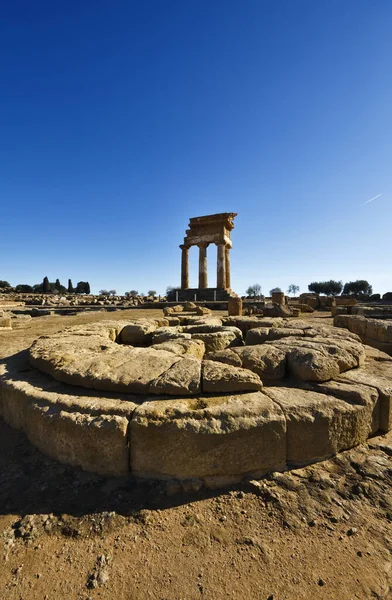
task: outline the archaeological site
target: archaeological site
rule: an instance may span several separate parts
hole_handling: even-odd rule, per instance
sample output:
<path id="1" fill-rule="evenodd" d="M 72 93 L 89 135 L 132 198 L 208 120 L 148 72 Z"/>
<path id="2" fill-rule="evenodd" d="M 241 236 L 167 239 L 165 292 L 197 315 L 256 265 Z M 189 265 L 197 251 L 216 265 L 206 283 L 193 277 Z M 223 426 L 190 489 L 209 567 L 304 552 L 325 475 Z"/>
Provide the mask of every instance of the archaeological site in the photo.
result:
<path id="1" fill-rule="evenodd" d="M 16 512 L 23 497 L 22 510 L 40 512 L 22 492 L 27 480 L 18 473 L 36 451 L 29 495 L 34 503 L 47 503 L 49 515 L 27 517 L 4 526 L 5 556 L 18 561 L 18 535 L 25 545 L 45 535 L 57 548 L 68 530 L 87 542 L 91 537 L 73 517 L 65 517 L 63 511 L 97 511 L 109 529 L 101 535 L 108 541 L 117 529 L 133 527 L 135 539 L 146 535 L 146 518 L 159 527 L 161 510 L 170 519 L 170 536 L 177 536 L 173 510 L 177 503 L 185 523 L 191 523 L 199 553 L 212 552 L 214 563 L 220 564 L 216 546 L 224 540 L 231 555 L 235 547 L 256 548 L 263 560 L 255 571 L 260 574 L 270 553 L 265 547 L 267 532 L 255 533 L 257 519 L 267 519 L 288 577 L 289 571 L 285 529 L 305 546 L 310 535 L 320 536 L 331 553 L 335 529 L 346 542 L 341 559 L 350 561 L 351 539 L 365 542 L 367 533 L 357 534 L 367 520 L 384 519 L 389 506 L 392 411 L 392 325 L 389 301 L 370 303 L 309 293 L 293 299 L 274 289 L 270 298 L 240 298 L 231 288 L 230 257 L 235 212 L 191 218 L 181 249 L 181 287 L 169 290 L 167 297 L 21 294 L 11 293 L 1 295 L 0 338 L 0 413 L 5 443 L 2 447 L 4 478 L 0 493 L 6 511 Z M 105 598 L 129 598 L 118 591 L 123 571 L 113 566 L 113 551 L 104 551 L 81 581 L 79 572 L 72 576 L 73 585 L 101 590 Z M 311 576 L 320 590 L 327 584 L 331 594 L 322 598 L 337 598 L 345 579 L 344 571 L 337 577 L 326 567 L 322 575 Z M 360 589 L 383 594 L 389 585 L 377 569 L 371 559 Z M 208 287 L 207 247 L 217 244 L 216 286 Z M 190 288 L 189 251 L 195 245 L 199 251 L 198 288 Z M 294 598 L 283 594 L 288 584 L 268 575 L 264 589 L 280 590 L 279 598 Z M 221 583 L 209 568 L 212 598 L 220 598 Z M 168 598 L 179 598 L 185 588 L 180 576 Z M 8 455 L 15 435 L 23 453 L 16 459 Z M 385 566 L 382 542 L 373 556 Z M 236 512 L 249 519 L 249 523 L 236 524 Z M 162 555 L 149 548 L 158 568 Z M 256 597 L 246 585 L 241 598 Z M 309 583 L 299 586 L 308 599 Z M 167 553 L 171 543 L 170 537 L 163 542 Z M 312 566 L 315 559 L 309 554 L 305 560 Z M 338 568 L 338 558 L 334 558 L 331 569 Z M 40 591 L 26 598 L 40 599 Z M 248 557 L 241 556 L 241 565 L 247 565 Z M 113 580 L 112 589 L 107 582 L 110 573 Z M 188 548 L 186 535 L 180 545 Z M 231 577 L 230 590 L 237 589 Z M 379 516 L 372 515 L 377 503 Z"/>

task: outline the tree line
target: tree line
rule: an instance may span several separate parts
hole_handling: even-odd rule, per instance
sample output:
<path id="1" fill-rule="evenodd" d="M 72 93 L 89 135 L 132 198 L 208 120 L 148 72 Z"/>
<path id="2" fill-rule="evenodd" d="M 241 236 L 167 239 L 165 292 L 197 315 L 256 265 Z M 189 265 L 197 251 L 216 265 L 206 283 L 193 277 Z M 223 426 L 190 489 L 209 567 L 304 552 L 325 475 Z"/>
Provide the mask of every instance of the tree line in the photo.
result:
<path id="1" fill-rule="evenodd" d="M 48 277 L 44 277 L 43 282 L 32 286 L 27 284 L 19 284 L 14 287 L 11 286 L 8 281 L 0 280 L 0 289 L 9 289 L 18 293 L 60 293 L 64 294 L 66 293 L 73 294 L 71 293 L 82 294 L 90 294 L 90 284 L 86 281 L 81 281 L 77 283 L 76 287 L 73 286 L 71 279 L 68 279 L 68 287 L 63 286 L 58 278 L 54 283 L 49 281 Z"/>
<path id="2" fill-rule="evenodd" d="M 328 295 L 372 295 L 373 291 L 372 287 L 367 280 L 359 280 L 348 282 L 343 285 L 343 281 L 328 280 L 330 281 L 313 282 L 308 285 L 308 290 L 313 293 Z M 246 295 L 256 298 L 258 297 L 262 297 L 262 289 L 260 284 L 253 284 L 247 288 Z M 300 291 L 300 287 L 295 284 L 290 284 L 286 294 L 294 296 L 298 295 Z M 282 292 L 281 288 L 275 287 L 268 292 L 271 297 L 274 292 Z"/>

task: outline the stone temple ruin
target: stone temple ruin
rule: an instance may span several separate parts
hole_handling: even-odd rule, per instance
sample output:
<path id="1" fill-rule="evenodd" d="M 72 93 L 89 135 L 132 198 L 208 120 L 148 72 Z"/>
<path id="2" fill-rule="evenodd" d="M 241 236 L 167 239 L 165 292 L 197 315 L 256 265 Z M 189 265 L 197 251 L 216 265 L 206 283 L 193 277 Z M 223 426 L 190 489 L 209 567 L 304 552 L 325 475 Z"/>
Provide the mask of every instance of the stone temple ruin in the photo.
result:
<path id="1" fill-rule="evenodd" d="M 238 213 L 222 213 L 212 215 L 190 218 L 189 227 L 186 231 L 184 242 L 180 247 L 182 251 L 181 264 L 181 288 L 168 299 L 179 301 L 203 301 L 226 300 L 232 296 L 230 270 L 230 251 L 232 247 L 231 232 L 234 227 L 233 221 Z M 211 244 L 217 244 L 217 287 L 208 287 L 207 247 Z M 196 245 L 199 249 L 199 271 L 198 288 L 189 288 L 189 249 Z"/>
<path id="2" fill-rule="evenodd" d="M 27 351 L 10 358 L 0 365 L 0 414 L 8 424 L 24 431 L 32 444 L 46 454 L 62 462 L 105 475 L 178 481 L 183 488 L 216 487 L 321 460 L 363 442 L 376 433 L 388 431 L 392 425 L 392 360 L 380 351 L 364 346 L 356 335 L 344 329 L 315 326 L 299 319 L 240 317 L 192 316 L 182 315 L 133 321 L 106 321 L 75 327 L 37 339 Z"/>
<path id="3" fill-rule="evenodd" d="M 131 476 L 142 479 L 176 480 L 183 489 L 197 489 L 202 485 L 213 488 L 322 460 L 365 441 L 377 433 L 387 432 L 392 426 L 392 358 L 377 349 L 365 346 L 357 334 L 346 329 L 325 327 L 292 317 L 292 311 L 260 317 L 238 316 L 218 317 L 204 308 L 196 315 L 166 312 L 161 318 L 129 321 L 105 321 L 68 328 L 58 333 L 38 338 L 28 350 L 2 361 L 0 368 L 0 416 L 10 425 L 25 432 L 31 443 L 44 453 L 64 463 L 109 476 Z M 182 248 L 181 301 L 233 299 L 230 287 L 230 251 L 234 212 L 191 219 Z M 218 245 L 217 288 L 208 288 L 206 249 L 210 243 Z M 189 289 L 188 250 L 195 245 L 199 247 L 199 288 Z M 282 298 L 277 298 L 277 306 L 282 311 Z"/>

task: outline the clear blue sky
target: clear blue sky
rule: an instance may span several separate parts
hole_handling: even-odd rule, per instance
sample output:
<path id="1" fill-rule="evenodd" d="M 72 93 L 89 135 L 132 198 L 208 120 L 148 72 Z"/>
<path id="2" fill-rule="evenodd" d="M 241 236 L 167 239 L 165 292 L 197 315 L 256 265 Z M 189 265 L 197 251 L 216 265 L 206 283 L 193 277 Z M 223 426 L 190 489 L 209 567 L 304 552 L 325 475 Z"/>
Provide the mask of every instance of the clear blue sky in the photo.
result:
<path id="1" fill-rule="evenodd" d="M 189 217 L 220 212 L 238 212 L 232 238 L 232 288 L 242 295 L 248 285 L 259 282 L 265 294 L 271 287 L 296 283 L 305 292 L 310 281 L 330 279 L 368 279 L 376 292 L 392 291 L 392 68 L 392 2 L 388 0 L 133 0 L 15 0 L 1 3 L 0 34 L 0 277 L 13 283 L 39 283 L 43 278 L 90 282 L 93 291 L 113 288 L 122 293 L 130 289 L 165 291 L 166 287 L 180 283 L 180 248 Z M 209 248 L 209 284 L 215 285 L 216 248 Z M 191 284 L 197 285 L 197 248 L 191 252 Z M 368 204 L 363 203 L 379 194 L 383 195 Z"/>

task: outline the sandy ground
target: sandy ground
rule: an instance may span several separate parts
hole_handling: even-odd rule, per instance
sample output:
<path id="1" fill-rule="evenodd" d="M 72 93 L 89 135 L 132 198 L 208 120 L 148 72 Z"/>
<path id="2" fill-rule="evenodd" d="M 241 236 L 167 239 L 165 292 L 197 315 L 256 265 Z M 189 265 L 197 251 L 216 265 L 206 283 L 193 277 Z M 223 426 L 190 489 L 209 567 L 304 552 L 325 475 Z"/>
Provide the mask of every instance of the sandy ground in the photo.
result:
<path id="1" fill-rule="evenodd" d="M 10 428 L 0 420 L 0 569 L 0 599 L 31 600 L 113 600 L 195 600 L 204 599 L 311 600 L 391 599 L 392 592 L 392 435 L 374 438 L 370 443 L 313 466 L 273 476 L 220 492 L 200 492 L 190 495 L 172 495 L 159 484 L 138 484 L 129 479 L 107 479 L 60 464 L 42 455 L 30 445 L 23 434 Z M 56 331 L 68 325 L 98 320 L 161 315 L 161 311 L 130 310 L 113 313 L 99 313 L 66 317 L 42 317 L 21 323 L 16 330 L 0 333 L 0 359 L 26 348 L 40 335 Z M 321 314 L 322 324 L 330 324 L 331 319 Z"/>

